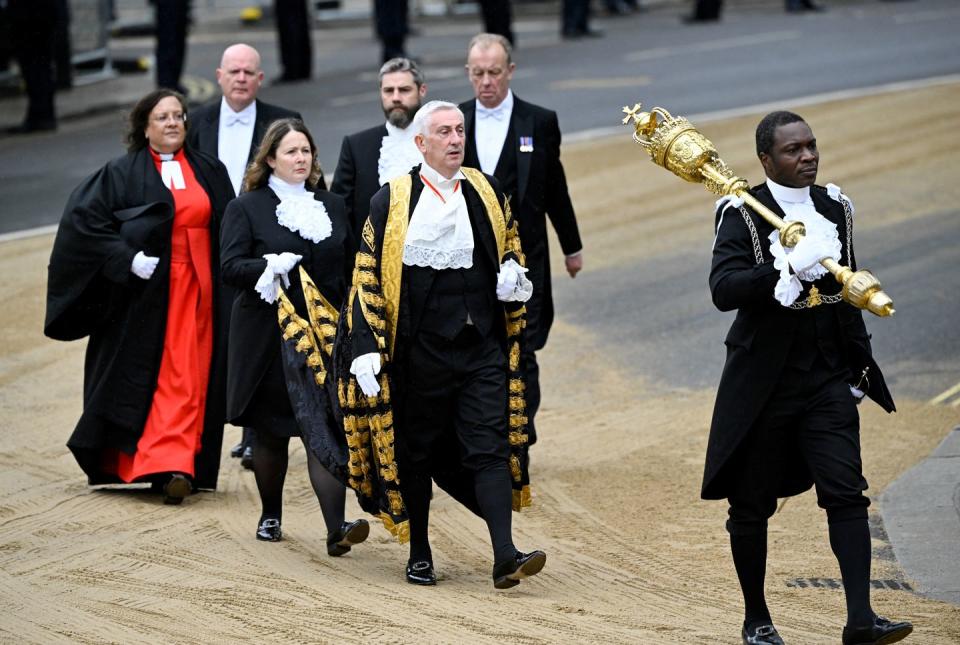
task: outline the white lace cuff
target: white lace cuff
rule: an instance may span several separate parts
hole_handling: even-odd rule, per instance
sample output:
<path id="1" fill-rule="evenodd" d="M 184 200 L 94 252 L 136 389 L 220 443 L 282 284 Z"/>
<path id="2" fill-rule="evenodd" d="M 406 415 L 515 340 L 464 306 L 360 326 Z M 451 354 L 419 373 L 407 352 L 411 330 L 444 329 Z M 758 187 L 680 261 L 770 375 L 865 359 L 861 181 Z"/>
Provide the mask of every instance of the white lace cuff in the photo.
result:
<path id="1" fill-rule="evenodd" d="M 402 261 L 404 265 L 410 266 L 431 267 L 438 270 L 468 268 L 473 266 L 473 248 L 449 249 L 429 248 L 420 246 L 405 244 Z"/>
<path id="2" fill-rule="evenodd" d="M 778 270 L 780 277 L 774 289 L 774 298 L 783 306 L 788 307 L 796 301 L 802 289 L 802 285 L 798 277 L 790 272 L 790 266 L 787 260 L 786 254 L 782 246 L 778 243 L 770 245 L 770 251 L 774 258 L 774 267 Z"/>

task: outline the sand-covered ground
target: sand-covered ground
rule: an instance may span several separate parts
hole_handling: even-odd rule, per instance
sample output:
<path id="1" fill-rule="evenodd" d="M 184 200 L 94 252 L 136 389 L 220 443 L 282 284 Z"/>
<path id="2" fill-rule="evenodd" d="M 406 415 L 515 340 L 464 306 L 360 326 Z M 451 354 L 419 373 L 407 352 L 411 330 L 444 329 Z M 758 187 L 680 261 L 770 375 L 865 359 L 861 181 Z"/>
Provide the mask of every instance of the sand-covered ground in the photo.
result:
<path id="1" fill-rule="evenodd" d="M 12 643 L 440 642 L 455 643 L 739 643 L 741 603 L 723 526 L 725 504 L 699 501 L 700 476 L 714 392 L 668 390 L 602 365 L 594 336 L 560 314 L 542 361 L 544 399 L 534 457 L 534 507 L 514 517 L 517 547 L 546 549 L 549 560 L 543 574 L 508 592 L 495 592 L 490 582 L 490 553 L 484 525 L 442 494 L 437 496 L 432 515 L 432 540 L 440 581 L 436 588 L 413 588 L 402 579 L 405 550 L 376 525 L 369 541 L 341 559 L 327 558 L 322 521 L 307 481 L 304 454 L 298 447 L 292 458 L 285 499 L 284 542 L 260 543 L 253 536 L 259 509 L 253 477 L 225 456 L 218 492 L 195 495 L 179 507 L 165 506 L 152 494 L 91 490 L 64 444 L 80 411 L 83 342 L 57 343 L 42 337 L 46 263 L 53 238 L 47 236 L 0 244 L 0 419 L 0 641 Z M 821 142 L 831 142 L 820 177 L 840 179 L 873 230 L 955 208 L 960 198 L 954 154 L 960 145 L 957 123 L 960 86 L 939 87 L 802 108 Z M 587 271 L 610 267 L 641 254 L 653 258 L 671 248 L 703 248 L 711 199 L 700 186 L 689 186 L 650 164 L 624 131 L 621 137 L 566 146 L 564 156 L 589 255 Z M 810 494 L 790 500 L 771 523 L 767 585 L 769 602 L 783 637 L 790 643 L 838 643 L 845 616 L 841 590 L 796 586 L 795 578 L 840 578 L 826 538 L 825 518 Z M 888 416 L 872 404 L 862 406 L 864 459 L 873 497 L 926 455 L 958 421 L 957 409 L 900 398 L 898 414 Z M 960 609 L 896 588 L 873 592 L 878 612 L 915 622 L 913 643 L 960 643 Z M 757 180 L 752 134 L 757 114 L 702 126 L 731 166 Z M 877 558 L 873 578 L 909 582 L 895 560 Z M 894 136 L 889 127 L 898 119 L 909 119 L 909 137 Z M 570 280 L 555 280 L 557 290 L 577 288 Z M 238 435 L 228 429 L 225 451 Z M 880 537 L 875 552 L 890 553 Z M 360 514 L 351 499 L 348 515 Z"/>

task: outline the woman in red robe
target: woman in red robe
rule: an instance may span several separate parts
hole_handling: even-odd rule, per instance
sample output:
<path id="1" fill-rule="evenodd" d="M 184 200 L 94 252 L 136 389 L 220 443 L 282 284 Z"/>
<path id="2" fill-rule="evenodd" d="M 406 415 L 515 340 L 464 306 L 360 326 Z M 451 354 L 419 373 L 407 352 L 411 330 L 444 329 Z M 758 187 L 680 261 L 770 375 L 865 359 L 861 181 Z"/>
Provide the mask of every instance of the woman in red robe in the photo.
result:
<path id="1" fill-rule="evenodd" d="M 110 163 L 76 189 L 65 211 L 51 257 L 46 334 L 64 341 L 90 334 L 86 360 L 84 413 L 68 444 L 87 473 L 91 484 L 149 482 L 164 492 L 166 502 L 177 504 L 195 488 L 215 488 L 222 438 L 224 390 L 223 366 L 226 316 L 219 310 L 225 299 L 220 287 L 217 231 L 224 208 L 234 194 L 226 173 L 219 161 L 185 149 L 186 105 L 182 96 L 169 90 L 156 90 L 142 99 L 131 113 L 130 153 Z"/>

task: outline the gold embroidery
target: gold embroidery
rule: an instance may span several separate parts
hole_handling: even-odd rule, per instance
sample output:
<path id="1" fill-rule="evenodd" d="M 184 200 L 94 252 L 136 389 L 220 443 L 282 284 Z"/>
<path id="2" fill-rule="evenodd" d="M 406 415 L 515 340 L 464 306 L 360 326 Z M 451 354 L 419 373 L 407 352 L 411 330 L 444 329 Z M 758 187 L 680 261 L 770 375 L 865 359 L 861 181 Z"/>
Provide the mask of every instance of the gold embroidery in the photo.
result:
<path id="1" fill-rule="evenodd" d="M 390 181 L 390 203 L 381 251 L 380 270 L 381 286 L 385 303 L 388 339 L 387 344 L 388 354 L 393 357 L 401 286 L 403 248 L 409 221 L 409 209 L 412 181 L 411 175 L 403 175 Z"/>
<path id="2" fill-rule="evenodd" d="M 493 229 L 496 241 L 498 258 L 502 258 L 506 249 L 507 230 L 505 217 L 494 190 L 481 171 L 473 168 L 463 167 L 461 169 L 467 179 L 480 196 Z"/>

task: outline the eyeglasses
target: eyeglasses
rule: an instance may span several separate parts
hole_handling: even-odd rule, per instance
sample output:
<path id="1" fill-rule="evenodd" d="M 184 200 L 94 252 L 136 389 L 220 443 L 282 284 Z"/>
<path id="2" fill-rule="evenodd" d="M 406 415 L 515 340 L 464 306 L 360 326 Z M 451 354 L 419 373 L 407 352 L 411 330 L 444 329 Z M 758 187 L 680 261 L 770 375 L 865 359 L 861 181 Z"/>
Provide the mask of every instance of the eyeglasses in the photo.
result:
<path id="1" fill-rule="evenodd" d="M 152 122 L 160 124 L 165 123 L 170 120 L 177 122 L 185 122 L 187 119 L 187 115 L 182 112 L 176 112 L 172 113 L 164 113 L 150 117 Z"/>

